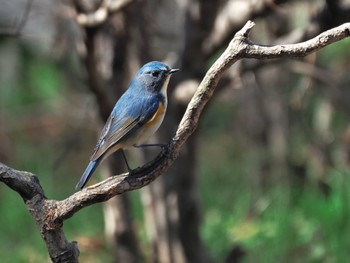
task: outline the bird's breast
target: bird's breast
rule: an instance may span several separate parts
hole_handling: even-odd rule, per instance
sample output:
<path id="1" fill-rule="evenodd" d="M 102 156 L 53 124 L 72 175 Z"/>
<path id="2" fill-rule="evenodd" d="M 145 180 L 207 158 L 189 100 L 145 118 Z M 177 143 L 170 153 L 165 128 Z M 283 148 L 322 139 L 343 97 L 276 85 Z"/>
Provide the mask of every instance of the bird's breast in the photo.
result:
<path id="1" fill-rule="evenodd" d="M 158 109 L 154 115 L 144 126 L 144 128 L 148 129 L 152 129 L 152 127 L 157 127 L 154 129 L 158 129 L 158 128 L 163 120 L 165 114 L 166 108 L 164 104 L 165 103 L 160 102 L 159 105 Z"/>
<path id="2" fill-rule="evenodd" d="M 161 124 L 164 118 L 164 117 L 166 110 L 166 104 L 160 102 L 159 107 L 158 109 L 150 120 L 141 127 L 140 128 L 135 134 L 132 145 L 140 143 L 145 141 L 154 134 Z"/>

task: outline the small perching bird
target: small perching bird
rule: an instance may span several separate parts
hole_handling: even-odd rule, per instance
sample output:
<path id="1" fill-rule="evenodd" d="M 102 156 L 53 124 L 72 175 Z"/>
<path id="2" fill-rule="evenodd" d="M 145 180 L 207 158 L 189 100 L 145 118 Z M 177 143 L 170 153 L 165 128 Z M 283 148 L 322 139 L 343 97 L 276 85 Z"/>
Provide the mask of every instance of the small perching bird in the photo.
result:
<path id="1" fill-rule="evenodd" d="M 167 89 L 171 74 L 178 71 L 178 69 L 172 69 L 167 65 L 160 62 L 154 61 L 146 64 L 141 68 L 131 82 L 129 87 L 116 103 L 104 127 L 99 140 L 91 157 L 90 162 L 80 180 L 76 186 L 76 189 L 82 189 L 86 184 L 98 166 L 104 159 L 117 150 L 121 150 L 129 172 L 131 171 L 125 156 L 123 149 L 131 147 L 154 146 L 158 144 L 140 144 L 148 139 L 159 127 L 163 121 L 167 106 Z"/>

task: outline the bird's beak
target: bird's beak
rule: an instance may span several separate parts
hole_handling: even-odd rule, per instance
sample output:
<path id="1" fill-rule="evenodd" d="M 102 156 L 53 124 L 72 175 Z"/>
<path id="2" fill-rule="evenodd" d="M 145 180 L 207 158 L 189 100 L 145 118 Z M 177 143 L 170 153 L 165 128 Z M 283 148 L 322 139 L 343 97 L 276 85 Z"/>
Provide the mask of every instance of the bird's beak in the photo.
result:
<path id="1" fill-rule="evenodd" d="M 178 69 L 172 69 L 167 73 L 170 75 L 180 70 Z"/>

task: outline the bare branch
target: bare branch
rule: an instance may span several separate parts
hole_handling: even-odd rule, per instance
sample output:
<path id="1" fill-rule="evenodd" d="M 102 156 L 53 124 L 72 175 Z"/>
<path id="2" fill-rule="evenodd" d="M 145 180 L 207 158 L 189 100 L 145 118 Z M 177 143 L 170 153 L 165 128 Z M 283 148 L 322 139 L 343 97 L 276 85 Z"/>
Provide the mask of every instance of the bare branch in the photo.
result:
<path id="1" fill-rule="evenodd" d="M 202 48 L 204 53 L 206 57 L 210 57 L 229 43 L 230 40 L 236 31 L 240 29 L 248 19 L 253 19 L 259 17 L 264 16 L 272 12 L 283 14 L 287 12 L 278 5 L 286 1 L 280 0 L 263 0 L 261 1 L 226 1 L 225 5 L 221 7 L 219 13 L 216 17 L 213 27 L 207 38 L 203 43 Z"/>
<path id="2" fill-rule="evenodd" d="M 25 202 L 33 198 L 34 196 L 39 195 L 45 198 L 44 192 L 37 177 L 29 172 L 15 170 L 0 163 L 0 181 L 4 183 L 9 187 L 18 193 L 23 198 Z"/>
<path id="3" fill-rule="evenodd" d="M 55 211 L 58 207 L 56 206 L 57 201 L 49 200 L 45 197 L 44 192 L 37 177 L 31 173 L 15 170 L 0 163 L 0 181 L 4 183 L 9 187 L 21 195 L 28 209 L 36 223 L 42 237 L 46 244 L 52 262 L 78 262 L 79 251 L 76 242 L 68 242 L 64 234 L 62 227 L 62 221 L 57 223 L 53 220 Z"/>
<path id="4" fill-rule="evenodd" d="M 349 37 L 350 33 L 350 23 L 346 23 L 342 25 L 329 30 L 324 32 L 313 38 L 307 41 L 295 44 L 283 45 L 265 46 L 253 43 L 249 40 L 247 48 L 245 52 L 244 58 L 267 59 L 286 57 L 303 57 L 324 47 L 347 37 Z"/>

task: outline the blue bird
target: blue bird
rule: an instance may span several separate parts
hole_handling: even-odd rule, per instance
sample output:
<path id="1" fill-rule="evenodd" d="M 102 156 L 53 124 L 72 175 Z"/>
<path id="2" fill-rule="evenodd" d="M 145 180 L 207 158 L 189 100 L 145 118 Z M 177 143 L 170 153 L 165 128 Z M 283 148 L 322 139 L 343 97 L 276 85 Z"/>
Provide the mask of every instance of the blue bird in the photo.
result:
<path id="1" fill-rule="evenodd" d="M 82 189 L 91 177 L 100 163 L 106 158 L 114 152 L 121 150 L 129 172 L 131 171 L 124 153 L 123 149 L 131 147 L 156 146 L 161 146 L 158 144 L 140 144 L 148 139 L 159 127 L 163 121 L 167 106 L 167 88 L 171 74 L 177 72 L 179 69 L 172 69 L 167 65 L 160 62 L 154 61 L 146 64 L 140 69 L 132 81 L 128 89 L 119 99 L 113 109 L 104 127 L 99 140 L 91 157 L 90 162 L 77 185 L 76 189 Z"/>

